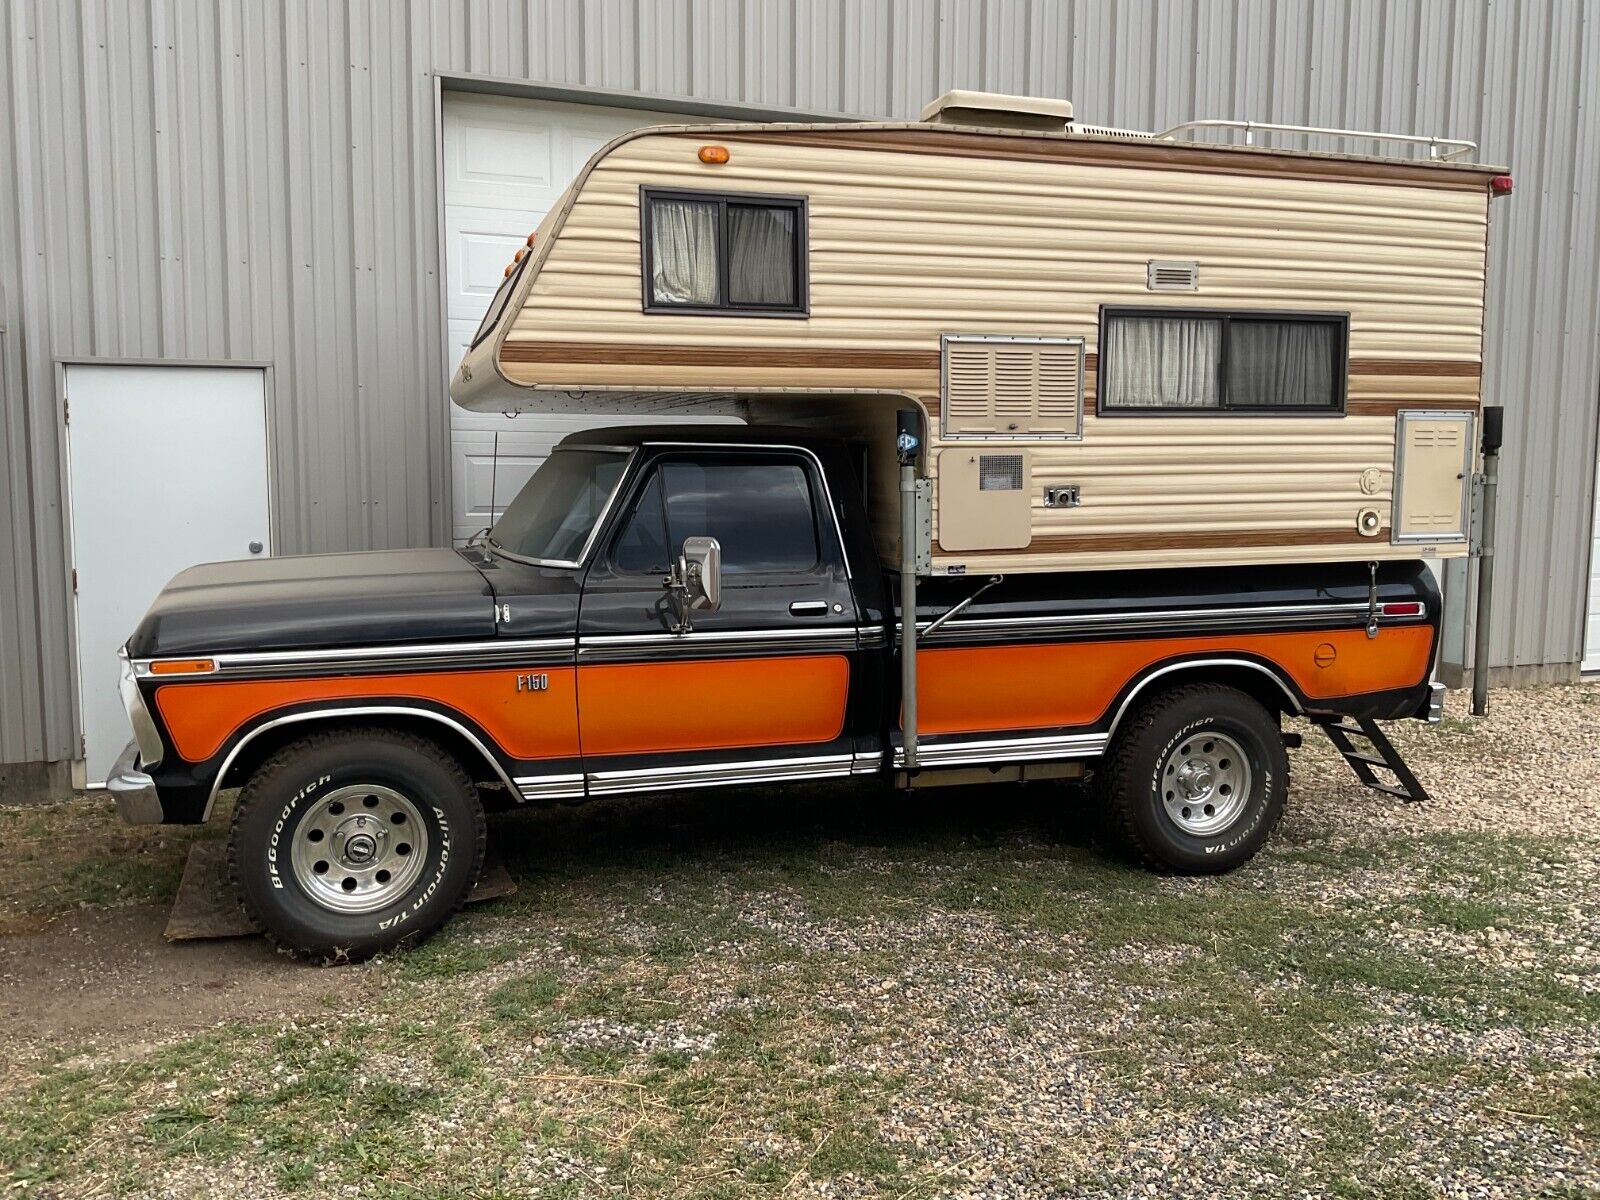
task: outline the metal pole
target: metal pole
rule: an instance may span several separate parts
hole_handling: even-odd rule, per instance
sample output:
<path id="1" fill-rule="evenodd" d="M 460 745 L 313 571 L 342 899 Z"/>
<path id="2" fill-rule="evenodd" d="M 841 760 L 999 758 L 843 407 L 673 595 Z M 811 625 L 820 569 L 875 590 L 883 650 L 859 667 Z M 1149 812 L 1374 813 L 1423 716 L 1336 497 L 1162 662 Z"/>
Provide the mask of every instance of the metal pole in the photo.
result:
<path id="1" fill-rule="evenodd" d="M 1499 407 L 1484 408 L 1482 520 L 1476 612 L 1475 616 L 1472 697 L 1472 716 L 1485 716 L 1487 709 L 1495 534 L 1499 452 L 1502 439 L 1503 409 Z"/>
<path id="2" fill-rule="evenodd" d="M 919 442 L 917 413 L 903 410 L 898 416 L 897 450 L 900 464 L 900 490 L 901 512 L 900 540 L 901 668 L 902 712 L 904 765 L 907 771 L 916 770 L 918 763 L 917 677 L 916 662 L 917 637 L 916 554 L 917 523 L 916 500 L 916 453 Z"/>

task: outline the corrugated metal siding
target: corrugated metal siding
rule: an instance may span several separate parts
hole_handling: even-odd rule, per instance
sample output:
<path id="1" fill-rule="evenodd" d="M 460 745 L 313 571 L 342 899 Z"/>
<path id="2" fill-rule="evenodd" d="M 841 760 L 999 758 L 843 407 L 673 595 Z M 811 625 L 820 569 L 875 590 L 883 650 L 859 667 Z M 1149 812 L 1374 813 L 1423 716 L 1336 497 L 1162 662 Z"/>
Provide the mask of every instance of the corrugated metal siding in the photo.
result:
<path id="1" fill-rule="evenodd" d="M 505 0 L 260 4 L 247 0 L 15 0 L 0 10 L 0 277 L 4 282 L 5 404 L 0 437 L 0 762 L 66 757 L 73 751 L 56 367 L 59 358 L 93 356 L 271 361 L 281 552 L 403 545 L 444 539 L 447 501 L 435 157 L 436 71 L 905 119 L 949 86 L 1069 96 L 1087 121 L 1155 128 L 1195 116 L 1229 116 L 1470 136 L 1519 175 L 1519 195 L 1497 206 L 1486 395 L 1509 407 L 1497 663 L 1570 663 L 1579 658 L 1595 439 L 1600 142 L 1592 131 L 1600 79 L 1600 19 L 1579 0 L 1373 0 L 1345 5 L 1239 0 L 1104 4 L 1093 0 Z"/>

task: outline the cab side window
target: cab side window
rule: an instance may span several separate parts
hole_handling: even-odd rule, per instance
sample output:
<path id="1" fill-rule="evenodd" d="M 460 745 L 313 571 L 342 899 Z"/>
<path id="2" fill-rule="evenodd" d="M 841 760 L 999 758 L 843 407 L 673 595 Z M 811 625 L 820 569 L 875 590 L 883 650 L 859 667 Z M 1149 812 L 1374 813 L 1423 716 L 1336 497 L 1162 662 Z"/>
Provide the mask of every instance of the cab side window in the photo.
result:
<path id="1" fill-rule="evenodd" d="M 668 460 L 657 467 L 617 540 L 612 556 L 617 570 L 629 573 L 664 574 L 686 537 L 712 536 L 721 544 L 723 574 L 806 573 L 819 567 L 820 554 L 810 480 L 799 463 L 772 461 L 761 462 Z"/>

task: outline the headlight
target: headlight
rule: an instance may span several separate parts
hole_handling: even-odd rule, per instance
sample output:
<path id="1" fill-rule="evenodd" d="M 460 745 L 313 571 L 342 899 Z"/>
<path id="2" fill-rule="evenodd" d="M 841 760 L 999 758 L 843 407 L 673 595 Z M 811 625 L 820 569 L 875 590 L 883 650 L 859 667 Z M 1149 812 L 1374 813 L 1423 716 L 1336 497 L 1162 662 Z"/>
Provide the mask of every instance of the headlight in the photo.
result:
<path id="1" fill-rule="evenodd" d="M 153 719 L 142 697 L 126 647 L 118 651 L 120 662 L 119 691 L 139 748 L 141 764 L 145 769 L 159 765 L 164 753 L 163 744 Z"/>

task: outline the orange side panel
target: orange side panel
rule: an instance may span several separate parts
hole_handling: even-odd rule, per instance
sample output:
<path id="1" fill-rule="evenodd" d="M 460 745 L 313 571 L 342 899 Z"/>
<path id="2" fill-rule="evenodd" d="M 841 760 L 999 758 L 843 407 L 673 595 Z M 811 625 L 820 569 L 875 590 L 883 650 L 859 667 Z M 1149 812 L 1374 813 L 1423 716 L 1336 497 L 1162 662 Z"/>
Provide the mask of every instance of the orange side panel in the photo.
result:
<path id="1" fill-rule="evenodd" d="M 1167 658 L 1201 652 L 1247 652 L 1279 665 L 1309 698 L 1326 699 L 1414 686 L 1427 676 L 1433 629 L 1422 625 L 1385 628 L 1369 641 L 1364 629 L 1141 640 L 920 650 L 918 656 L 918 725 L 927 734 L 991 732 L 1020 729 L 1084 726 L 1097 722 L 1123 687 L 1141 671 Z M 1334 647 L 1334 659 L 1327 667 L 1319 667 L 1312 656 L 1323 644 Z"/>
<path id="2" fill-rule="evenodd" d="M 154 699 L 181 757 L 195 763 L 212 757 L 244 723 L 275 709 L 311 701 L 352 698 L 430 700 L 474 720 L 507 755 L 516 759 L 575 757 L 579 752 L 574 668 L 565 667 L 361 676 L 260 681 L 224 681 L 161 686 Z M 548 675 L 548 688 L 540 691 L 517 691 L 517 675 L 532 672 Z"/>
<path id="3" fill-rule="evenodd" d="M 586 756 L 825 743 L 838 738 L 843 730 L 849 682 L 849 663 L 842 655 L 583 666 L 579 670 L 583 749 Z"/>

